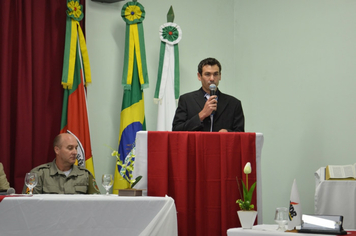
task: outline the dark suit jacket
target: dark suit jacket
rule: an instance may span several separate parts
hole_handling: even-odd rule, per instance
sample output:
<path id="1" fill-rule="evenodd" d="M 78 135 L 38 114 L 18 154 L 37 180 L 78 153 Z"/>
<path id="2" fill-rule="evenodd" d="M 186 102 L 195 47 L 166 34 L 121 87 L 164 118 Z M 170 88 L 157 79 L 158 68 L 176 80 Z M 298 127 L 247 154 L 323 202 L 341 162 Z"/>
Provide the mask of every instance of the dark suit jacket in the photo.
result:
<path id="1" fill-rule="evenodd" d="M 206 102 L 203 91 L 204 90 L 200 89 L 180 96 L 177 109 L 175 115 L 173 122 L 173 131 L 210 131 L 211 121 L 210 117 L 205 118 L 201 123 L 198 113 L 202 110 Z M 237 99 L 229 95 L 218 92 L 218 100 L 217 109 L 214 115 L 213 122 L 213 131 L 218 131 L 221 129 L 226 129 L 229 131 L 244 132 L 244 116 L 240 100 Z"/>

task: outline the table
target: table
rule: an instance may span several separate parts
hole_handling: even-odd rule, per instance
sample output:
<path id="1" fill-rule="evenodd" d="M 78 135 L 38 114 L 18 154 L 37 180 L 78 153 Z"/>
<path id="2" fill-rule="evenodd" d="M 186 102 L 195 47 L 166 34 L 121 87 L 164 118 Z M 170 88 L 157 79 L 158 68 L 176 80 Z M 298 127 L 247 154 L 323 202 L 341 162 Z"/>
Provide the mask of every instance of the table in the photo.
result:
<path id="1" fill-rule="evenodd" d="M 44 194 L 42 195 L 5 197 L 0 203 L 0 235 L 43 236 L 51 235 L 52 236 L 84 236 L 96 235 L 105 236 L 120 235 L 124 236 L 151 235 L 177 235 L 177 225 L 176 210 L 174 200 L 169 197 L 123 197 L 115 195 L 48 195 Z"/>
<path id="2" fill-rule="evenodd" d="M 235 202 L 239 197 L 236 177 L 245 178 L 243 168 L 248 160 L 252 165 L 252 172 L 249 176 L 249 184 L 257 180 L 256 190 L 254 194 L 253 201 L 258 212 L 258 223 L 262 223 L 261 164 L 261 151 L 263 143 L 263 135 L 259 133 L 243 133 L 193 132 L 176 132 L 142 131 L 137 133 L 136 140 L 136 156 L 133 176 L 143 175 L 142 180 L 137 184 L 137 188 L 147 189 L 146 195 L 162 196 L 166 194 L 174 198 L 178 213 L 178 227 L 179 235 L 226 235 L 226 229 L 239 226 L 237 215 L 238 206 Z"/>
<path id="3" fill-rule="evenodd" d="M 316 186 L 315 193 L 315 214 L 320 215 L 340 215 L 344 216 L 343 228 L 348 229 L 356 229 L 356 200 L 356 181 L 348 180 L 325 180 L 325 167 L 320 167 L 315 173 Z"/>
<path id="4" fill-rule="evenodd" d="M 295 234 L 287 232 L 280 232 L 275 230 L 279 227 L 276 225 L 270 225 L 265 224 L 261 225 L 254 225 L 252 229 L 232 228 L 227 230 L 227 235 L 230 236 L 251 236 L 251 235 L 255 236 L 268 235 L 281 236 L 285 235 L 288 236 L 292 235 L 303 236 L 310 236 L 314 235 L 321 236 L 330 236 L 330 234 L 326 235 L 327 234 L 313 234 L 299 233 Z M 348 236 L 355 235 L 356 235 L 356 231 L 348 231 Z"/>

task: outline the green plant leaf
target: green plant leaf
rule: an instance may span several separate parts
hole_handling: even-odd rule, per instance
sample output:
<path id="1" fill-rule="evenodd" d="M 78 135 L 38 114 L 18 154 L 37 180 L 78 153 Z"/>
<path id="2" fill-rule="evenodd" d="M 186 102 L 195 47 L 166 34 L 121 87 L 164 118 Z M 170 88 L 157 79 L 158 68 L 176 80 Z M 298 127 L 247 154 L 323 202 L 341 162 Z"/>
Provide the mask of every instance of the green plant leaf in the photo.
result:
<path id="1" fill-rule="evenodd" d="M 135 180 L 135 182 L 131 185 L 131 189 L 132 188 L 141 180 L 142 176 L 138 176 Z"/>
<path id="2" fill-rule="evenodd" d="M 242 180 L 241 179 L 243 190 L 243 199 L 239 199 L 235 202 L 238 203 L 241 210 L 252 210 L 254 207 L 253 203 L 252 205 L 251 202 L 252 196 L 256 186 L 256 182 L 253 184 L 251 186 L 249 190 L 247 190 L 246 186 Z"/>
<path id="3" fill-rule="evenodd" d="M 250 203 L 251 201 L 253 192 L 255 188 L 256 184 L 256 181 L 251 187 L 246 195 L 246 198 L 248 198 L 243 200 L 247 201 L 247 199 Z"/>
<path id="4" fill-rule="evenodd" d="M 243 201 L 246 201 L 247 193 L 248 192 L 246 187 L 243 181 L 241 180 L 243 188 Z"/>

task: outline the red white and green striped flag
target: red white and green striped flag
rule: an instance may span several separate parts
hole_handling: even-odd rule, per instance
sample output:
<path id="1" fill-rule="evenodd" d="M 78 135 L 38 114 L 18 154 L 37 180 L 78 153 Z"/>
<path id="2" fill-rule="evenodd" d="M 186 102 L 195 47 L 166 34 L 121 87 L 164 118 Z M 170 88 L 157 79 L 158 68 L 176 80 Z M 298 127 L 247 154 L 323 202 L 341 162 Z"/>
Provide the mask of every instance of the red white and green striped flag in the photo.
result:
<path id="1" fill-rule="evenodd" d="M 85 85 L 91 82 L 91 76 L 89 60 L 84 35 L 80 26 L 79 21 L 83 19 L 82 5 L 80 5 L 78 0 L 67 0 L 67 15 L 66 26 L 65 45 L 63 69 L 62 80 L 62 84 L 64 88 L 64 93 L 61 126 L 61 133 L 67 132 L 73 134 L 77 139 L 79 145 L 77 158 L 79 166 L 85 166 L 95 177 L 90 138 L 89 125 Z"/>

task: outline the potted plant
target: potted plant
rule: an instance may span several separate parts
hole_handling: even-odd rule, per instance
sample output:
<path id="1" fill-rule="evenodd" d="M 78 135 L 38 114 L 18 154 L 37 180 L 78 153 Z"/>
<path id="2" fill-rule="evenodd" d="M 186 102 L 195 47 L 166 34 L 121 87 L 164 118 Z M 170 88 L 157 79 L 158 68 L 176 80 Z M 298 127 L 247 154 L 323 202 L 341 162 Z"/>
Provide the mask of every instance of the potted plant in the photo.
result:
<path id="1" fill-rule="evenodd" d="M 120 175 L 128 182 L 128 188 L 124 189 L 119 189 L 118 192 L 119 196 L 142 196 L 142 189 L 135 189 L 134 186 L 141 180 L 142 176 L 137 176 L 139 177 L 134 178 L 132 173 L 134 169 L 135 155 L 135 147 L 133 144 L 133 147 L 130 152 L 126 157 L 124 161 L 121 160 L 119 152 L 110 148 L 114 151 L 111 154 L 111 156 L 116 157 L 117 161 L 116 163 L 118 168 L 121 167 L 119 170 Z"/>
<path id="2" fill-rule="evenodd" d="M 247 162 L 244 168 L 244 172 L 246 175 L 246 184 L 241 180 L 243 188 L 243 194 L 241 197 L 241 191 L 238 179 L 237 181 L 241 198 L 236 201 L 237 205 L 238 203 L 241 211 L 237 211 L 237 212 L 242 228 L 247 229 L 251 229 L 255 220 L 257 213 L 258 212 L 254 210 L 254 206 L 251 202 L 252 197 L 256 184 L 256 182 L 252 184 L 250 188 L 249 189 L 248 180 L 248 176 L 252 171 L 252 170 L 250 162 Z"/>

